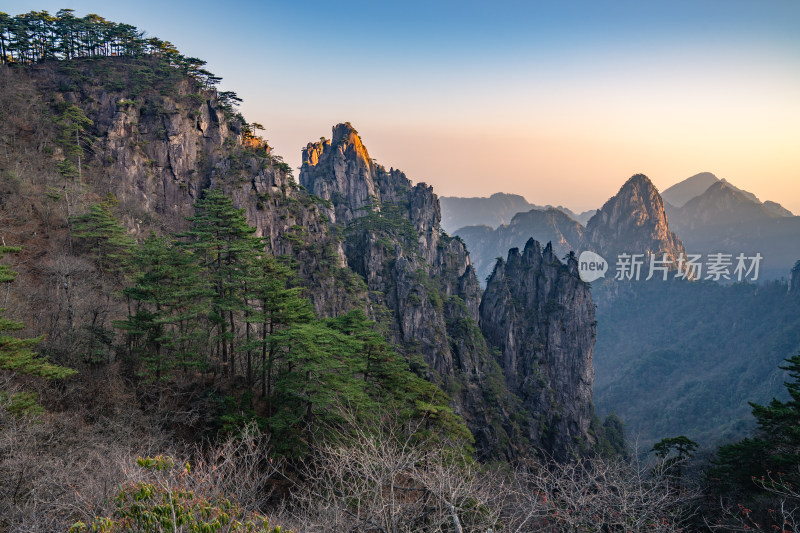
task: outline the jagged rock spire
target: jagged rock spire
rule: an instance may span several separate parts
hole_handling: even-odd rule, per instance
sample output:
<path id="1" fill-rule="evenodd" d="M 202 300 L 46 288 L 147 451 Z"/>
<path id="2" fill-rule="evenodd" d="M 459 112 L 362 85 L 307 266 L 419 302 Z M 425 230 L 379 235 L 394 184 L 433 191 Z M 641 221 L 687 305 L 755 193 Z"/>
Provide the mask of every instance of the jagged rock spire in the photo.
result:
<path id="1" fill-rule="evenodd" d="M 550 242 L 543 249 L 538 241 L 530 239 L 521 253 L 518 248 L 511 248 L 506 261 L 499 260 L 489 281 L 480 306 L 481 329 L 488 342 L 501 352 L 500 361 L 509 390 L 521 398 L 524 408 L 530 412 L 533 420 L 528 437 L 535 446 L 562 461 L 579 454 L 582 446 L 589 448 L 592 440 L 589 431 L 593 410 L 592 394 L 593 376 L 592 356 L 596 332 L 593 303 L 589 287 L 579 279 L 575 257 L 569 256 L 565 265 L 555 256 Z"/>

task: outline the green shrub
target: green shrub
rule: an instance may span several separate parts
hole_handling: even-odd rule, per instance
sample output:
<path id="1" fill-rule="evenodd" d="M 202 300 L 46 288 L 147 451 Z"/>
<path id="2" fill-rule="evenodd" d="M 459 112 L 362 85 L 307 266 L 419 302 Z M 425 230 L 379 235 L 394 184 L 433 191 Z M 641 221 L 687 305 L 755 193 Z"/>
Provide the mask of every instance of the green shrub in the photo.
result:
<path id="1" fill-rule="evenodd" d="M 260 533 L 291 533 L 278 526 L 270 528 L 266 518 L 258 514 L 245 512 L 238 504 L 226 498 L 203 496 L 202 486 L 192 487 L 191 465 L 187 464 L 176 468 L 175 460 L 168 456 L 138 458 L 137 464 L 143 469 L 153 474 L 154 481 L 139 481 L 124 485 L 113 500 L 116 508 L 113 517 L 96 517 L 89 526 L 81 521 L 74 524 L 69 529 L 70 533 L 106 532 L 123 533 L 155 533 L 165 531 L 180 531 L 196 533 L 230 533 L 237 532 Z"/>

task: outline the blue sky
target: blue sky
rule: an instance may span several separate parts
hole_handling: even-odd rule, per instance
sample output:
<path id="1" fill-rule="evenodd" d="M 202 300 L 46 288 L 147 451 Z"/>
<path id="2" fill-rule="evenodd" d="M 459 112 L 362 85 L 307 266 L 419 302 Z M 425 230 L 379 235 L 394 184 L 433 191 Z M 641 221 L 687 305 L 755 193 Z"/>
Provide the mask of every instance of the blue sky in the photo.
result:
<path id="1" fill-rule="evenodd" d="M 5 0 L 2 10 L 11 13 L 70 7 L 80 15 L 93 12 L 115 21 L 129 23 L 176 44 L 183 53 L 208 60 L 208 68 L 224 78 L 223 88 L 235 90 L 245 101 L 241 109 L 248 119 L 265 125 L 267 138 L 292 166 L 298 166 L 301 145 L 325 135 L 336 122 L 350 121 L 359 129 L 372 156 L 386 165 L 401 168 L 415 181 L 427 181 L 441 194 L 471 196 L 503 191 L 524 194 L 531 202 L 564 204 L 578 210 L 601 205 L 630 175 L 643 171 L 662 189 L 697 172 L 710 171 L 766 199 L 776 200 L 800 214 L 800 2 L 744 1 L 560 2 L 218 2 L 95 2 L 22 2 Z"/>

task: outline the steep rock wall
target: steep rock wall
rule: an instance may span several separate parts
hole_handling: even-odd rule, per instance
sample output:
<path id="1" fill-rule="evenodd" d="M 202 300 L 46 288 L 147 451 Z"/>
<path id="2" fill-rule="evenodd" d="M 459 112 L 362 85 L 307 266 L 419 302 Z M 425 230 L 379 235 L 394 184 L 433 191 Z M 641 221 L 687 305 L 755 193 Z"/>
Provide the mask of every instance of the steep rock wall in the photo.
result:
<path id="1" fill-rule="evenodd" d="M 518 395 L 533 419 L 529 437 L 538 448 L 549 451 L 556 459 L 565 460 L 581 448 L 588 449 L 592 442 L 589 430 L 593 413 L 592 394 L 593 374 L 592 357 L 596 331 L 593 303 L 588 285 L 580 280 L 574 255 L 569 257 L 565 265 L 554 255 L 550 243 L 542 250 L 539 243 L 530 239 L 522 252 L 515 248 L 510 250 L 506 261 L 499 260 L 489 281 L 480 307 L 481 329 L 487 341 L 501 351 L 501 362 L 509 391 Z"/>

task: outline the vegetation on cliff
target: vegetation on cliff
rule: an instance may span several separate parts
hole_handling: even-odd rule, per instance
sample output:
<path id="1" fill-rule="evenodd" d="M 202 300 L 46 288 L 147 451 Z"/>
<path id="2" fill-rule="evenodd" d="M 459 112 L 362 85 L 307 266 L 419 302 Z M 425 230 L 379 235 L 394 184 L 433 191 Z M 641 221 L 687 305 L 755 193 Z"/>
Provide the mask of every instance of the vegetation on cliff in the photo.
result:
<path id="1" fill-rule="evenodd" d="M 531 279 L 557 281 L 576 294 L 547 296 L 539 309 L 519 303 L 536 292 L 513 286 L 503 310 L 520 316 L 511 330 L 482 319 L 480 289 L 463 242 L 440 231 L 439 203 L 430 186 L 411 183 L 402 172 L 375 164 L 350 124 L 335 126 L 333 140 L 308 145 L 298 185 L 287 167 L 234 108 L 235 94 L 215 92 L 218 79 L 164 41 L 142 38 L 135 28 L 61 11 L 55 18 L 42 12 L 0 19 L 0 198 L 3 239 L 13 245 L 18 276 L 9 287 L 2 326 L 19 332 L 0 354 L 0 530 L 218 530 L 269 530 L 264 520 L 300 531 L 561 531 L 565 530 L 674 531 L 687 521 L 693 493 L 656 465 L 621 460 L 622 423 L 612 416 L 603 424 L 591 417 L 591 354 L 585 349 L 559 353 L 546 343 L 561 344 L 569 328 L 584 325 L 582 343 L 592 337 L 591 299 L 572 267 L 549 257 L 544 273 L 528 268 Z M 581 383 L 578 410 L 563 399 L 572 390 L 553 355 L 570 356 Z M 518 333 L 537 344 L 533 355 L 486 339 L 490 328 L 497 338 Z M 519 365 L 501 364 L 517 356 Z"/>

